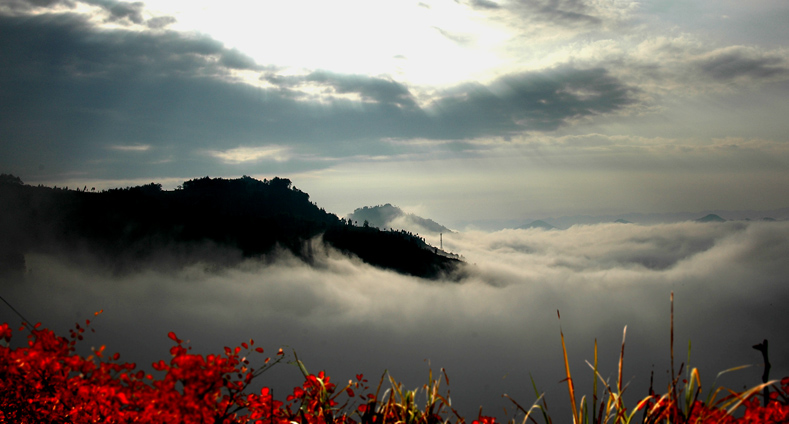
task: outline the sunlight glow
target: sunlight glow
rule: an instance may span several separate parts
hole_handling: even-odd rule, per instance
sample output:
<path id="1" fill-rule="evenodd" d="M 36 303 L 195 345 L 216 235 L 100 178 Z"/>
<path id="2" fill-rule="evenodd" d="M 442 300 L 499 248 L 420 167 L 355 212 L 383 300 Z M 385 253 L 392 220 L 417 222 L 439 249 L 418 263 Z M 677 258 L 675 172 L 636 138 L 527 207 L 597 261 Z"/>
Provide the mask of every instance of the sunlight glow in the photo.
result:
<path id="1" fill-rule="evenodd" d="M 204 0 L 196 0 L 188 5 L 177 2 L 152 1 L 145 4 L 155 13 L 175 16 L 177 21 L 171 28 L 180 30 L 204 32 L 224 43 L 226 47 L 236 48 L 254 59 L 261 65 L 277 64 L 279 68 L 296 68 L 344 73 L 388 76 L 410 84 L 423 85 L 446 85 L 484 76 L 486 72 L 500 67 L 506 63 L 498 51 L 512 35 L 503 28 L 494 26 L 467 6 L 450 2 L 423 2 L 418 4 L 393 0 L 374 2 L 351 0 L 332 2 L 297 0 L 286 2 L 244 2 L 236 0 L 221 3 Z"/>
<path id="2" fill-rule="evenodd" d="M 284 147 L 274 146 L 266 146 L 262 147 L 240 147 L 223 151 L 208 151 L 207 153 L 212 156 L 220 159 L 227 163 L 236 164 L 249 162 L 253 162 L 265 159 L 272 160 L 279 162 L 288 160 L 290 155 L 288 153 L 289 149 Z"/>
<path id="3" fill-rule="evenodd" d="M 112 150 L 127 152 L 144 152 L 150 150 L 152 146 L 145 144 L 147 145 L 115 145 L 108 147 Z"/>

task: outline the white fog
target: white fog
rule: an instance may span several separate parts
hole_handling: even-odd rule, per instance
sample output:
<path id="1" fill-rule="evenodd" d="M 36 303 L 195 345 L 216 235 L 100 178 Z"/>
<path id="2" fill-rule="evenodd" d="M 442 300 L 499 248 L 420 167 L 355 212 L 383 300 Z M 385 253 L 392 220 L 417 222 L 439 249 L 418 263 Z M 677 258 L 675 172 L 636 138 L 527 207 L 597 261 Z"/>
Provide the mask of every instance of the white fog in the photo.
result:
<path id="1" fill-rule="evenodd" d="M 89 254 L 74 262 L 59 255 L 26 255 L 27 272 L 21 281 L 6 282 L 3 296 L 31 321 L 39 321 L 65 335 L 68 328 L 102 310 L 83 346 L 103 345 L 146 370 L 154 360 L 167 359 L 171 329 L 200 353 L 215 353 L 253 337 L 267 351 L 259 360 L 283 347 L 290 356 L 294 350 L 312 372 L 325 369 L 334 381 L 344 382 L 360 372 L 376 383 L 385 370 L 411 390 L 427 382 L 429 369 L 446 368 L 453 405 L 466 416 L 475 416 L 481 405 L 485 413 L 505 418 L 514 415 L 513 404 L 500 396 L 505 393 L 527 406 L 535 400 L 530 374 L 546 397 L 557 419 L 569 413 L 559 332 L 563 328 L 577 391 L 591 394 L 592 374 L 584 360 L 592 361 L 594 340 L 598 339 L 601 374 L 615 379 L 623 328 L 628 326 L 623 378 L 631 383 L 625 398 L 634 403 L 647 394 L 652 370 L 656 391 L 663 391 L 669 379 L 670 293 L 675 293 L 675 352 L 677 364 L 687 360 L 688 341 L 692 341 L 691 366 L 698 367 L 707 391 L 719 371 L 748 363 L 756 366 L 722 376 L 717 383 L 734 388 L 759 384 L 762 372 L 760 354 L 750 346 L 769 339 L 773 379 L 789 375 L 789 344 L 786 339 L 785 307 L 789 301 L 789 222 L 741 222 L 707 223 L 686 222 L 660 225 L 606 224 L 572 227 L 566 230 L 510 230 L 445 234 L 444 249 L 462 254 L 468 265 L 467 276 L 459 282 L 423 280 L 377 269 L 334 251 L 326 251 L 312 267 L 284 253 L 246 262 L 232 269 L 208 268 L 198 264 L 183 269 L 162 267 L 120 273 L 92 263 Z M 297 367 L 280 364 L 260 379 L 260 384 L 272 386 L 278 399 L 302 381 Z M 0 319 L 13 324 L 21 321 L 9 308 L 1 308 Z"/>

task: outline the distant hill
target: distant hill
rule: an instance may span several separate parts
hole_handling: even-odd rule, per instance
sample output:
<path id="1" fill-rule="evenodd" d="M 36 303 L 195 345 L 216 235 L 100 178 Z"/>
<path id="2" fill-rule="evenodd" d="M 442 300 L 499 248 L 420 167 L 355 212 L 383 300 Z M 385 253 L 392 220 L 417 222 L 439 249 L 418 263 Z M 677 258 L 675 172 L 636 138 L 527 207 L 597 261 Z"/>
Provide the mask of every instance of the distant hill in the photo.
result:
<path id="1" fill-rule="evenodd" d="M 85 249 L 98 255 L 109 264 L 121 270 L 154 264 L 162 252 L 168 252 L 168 261 L 207 261 L 223 265 L 249 257 L 264 255 L 278 249 L 285 249 L 308 262 L 314 259 L 310 241 L 321 235 L 326 244 L 356 256 L 373 265 L 420 277 L 435 278 L 455 271 L 460 261 L 435 254 L 434 248 L 410 233 L 382 231 L 355 226 L 309 201 L 309 195 L 292 186 L 291 180 L 277 177 L 261 181 L 245 176 L 236 180 L 205 177 L 184 182 L 180 190 L 166 191 L 156 184 L 97 192 L 28 186 L 10 177 L 0 178 L 0 237 L 3 241 L 0 251 L 0 260 L 17 269 L 23 254 L 31 252 L 67 252 Z"/>
<path id="2" fill-rule="evenodd" d="M 520 229 L 534 229 L 534 228 L 546 230 L 553 230 L 558 228 L 544 221 L 540 220 L 535 220 L 528 224 L 518 227 Z"/>
<path id="3" fill-rule="evenodd" d="M 623 219 L 619 218 L 621 219 L 617 219 L 613 222 L 618 223 L 629 224 L 633 223 L 627 220 Z"/>
<path id="4" fill-rule="evenodd" d="M 620 219 L 640 225 L 649 225 L 692 221 L 707 214 L 715 214 L 725 218 L 729 221 L 789 221 L 789 207 L 766 210 L 708 210 L 685 212 L 651 213 L 628 213 L 597 215 L 590 215 L 528 216 L 517 219 L 484 219 L 453 222 L 453 226 L 461 230 L 465 228 L 487 231 L 495 231 L 507 228 L 517 228 L 536 219 L 546 221 L 559 228 L 569 228 L 575 225 L 592 225 L 613 222 Z"/>
<path id="5" fill-rule="evenodd" d="M 348 218 L 361 226 L 365 221 L 370 226 L 382 229 L 392 228 L 393 229 L 400 229 L 416 233 L 431 233 L 435 234 L 452 232 L 450 229 L 430 219 L 420 217 L 414 214 L 404 212 L 401 208 L 388 204 L 369 207 L 367 206 L 355 209 L 353 213 L 349 214 Z"/>
<path id="6" fill-rule="evenodd" d="M 693 221 L 700 222 L 725 222 L 726 220 L 716 214 L 709 214 L 695 220 Z"/>

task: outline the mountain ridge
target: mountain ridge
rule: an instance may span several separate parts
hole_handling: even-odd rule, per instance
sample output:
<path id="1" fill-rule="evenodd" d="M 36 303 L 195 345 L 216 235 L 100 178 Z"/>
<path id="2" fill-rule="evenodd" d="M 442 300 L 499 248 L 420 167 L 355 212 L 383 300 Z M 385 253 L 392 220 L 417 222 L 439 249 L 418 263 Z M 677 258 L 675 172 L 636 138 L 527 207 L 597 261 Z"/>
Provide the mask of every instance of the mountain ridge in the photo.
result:
<path id="1" fill-rule="evenodd" d="M 461 261 L 437 255 L 434 248 L 417 237 L 405 233 L 357 227 L 310 202 L 308 194 L 294 187 L 289 179 L 276 177 L 262 181 L 246 176 L 236 179 L 206 177 L 185 181 L 181 188 L 172 191 L 162 190 L 161 184 L 152 183 L 142 186 L 106 190 L 99 192 L 25 185 L 17 178 L 0 178 L 0 200 L 5 206 L 0 213 L 0 235 L 6 242 L 0 253 L 0 262 L 19 268 L 19 256 L 32 252 L 70 252 L 85 247 L 121 270 L 141 266 L 156 260 L 156 252 L 164 250 L 182 252 L 185 262 L 200 260 L 232 264 L 245 258 L 258 257 L 282 249 L 309 263 L 315 258 L 310 242 L 317 238 L 327 245 L 360 258 L 371 265 L 409 275 L 433 279 L 456 274 Z M 203 249 L 208 249 L 213 253 L 195 257 L 189 256 Z"/>

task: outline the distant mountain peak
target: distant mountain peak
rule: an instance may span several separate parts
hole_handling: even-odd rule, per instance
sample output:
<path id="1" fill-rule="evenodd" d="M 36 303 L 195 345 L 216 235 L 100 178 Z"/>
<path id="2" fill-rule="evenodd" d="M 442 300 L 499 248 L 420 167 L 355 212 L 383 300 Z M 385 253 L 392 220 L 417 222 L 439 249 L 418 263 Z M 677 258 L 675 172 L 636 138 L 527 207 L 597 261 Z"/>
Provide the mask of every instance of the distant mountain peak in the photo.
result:
<path id="1" fill-rule="evenodd" d="M 383 205 L 369 206 L 355 209 L 354 212 L 348 215 L 348 219 L 355 221 L 359 225 L 366 221 L 370 227 L 371 226 L 383 229 L 393 228 L 406 230 L 418 233 L 451 233 L 452 230 L 430 219 L 421 217 L 411 213 L 407 213 L 400 208 L 389 203 Z"/>
<path id="2" fill-rule="evenodd" d="M 697 222 L 725 222 L 726 220 L 718 215 L 714 214 L 709 214 L 701 218 L 694 220 Z"/>
<path id="3" fill-rule="evenodd" d="M 558 228 L 544 221 L 540 220 L 535 220 L 528 224 L 527 224 L 517 228 L 522 229 L 531 229 L 536 228 L 546 230 L 551 230 L 556 229 Z"/>

